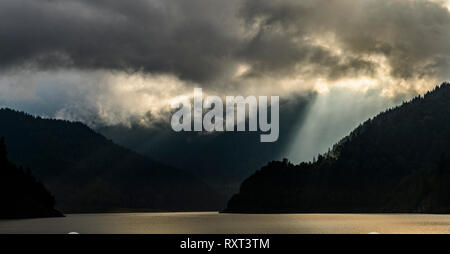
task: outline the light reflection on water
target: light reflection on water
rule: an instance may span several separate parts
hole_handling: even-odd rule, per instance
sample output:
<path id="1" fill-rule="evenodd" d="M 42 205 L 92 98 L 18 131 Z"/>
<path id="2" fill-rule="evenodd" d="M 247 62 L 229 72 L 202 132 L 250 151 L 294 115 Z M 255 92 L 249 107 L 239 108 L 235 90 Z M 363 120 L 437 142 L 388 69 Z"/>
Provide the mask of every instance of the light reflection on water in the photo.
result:
<path id="1" fill-rule="evenodd" d="M 395 214 L 266 214 L 262 215 L 248 214 L 221 214 L 214 212 L 204 213 L 121 213 L 99 214 L 70 214 L 63 218 L 26 219 L 18 220 L 0 220 L 0 233 L 67 233 L 71 232 L 86 233 L 151 233 L 163 234 L 168 233 L 191 234 L 223 233 L 225 234 L 242 233 L 255 234 L 272 233 L 276 234 L 281 233 L 291 234 L 300 233 L 329 233 L 333 234 L 348 233 L 359 233 L 364 234 L 375 233 L 450 233 L 450 215 Z"/>

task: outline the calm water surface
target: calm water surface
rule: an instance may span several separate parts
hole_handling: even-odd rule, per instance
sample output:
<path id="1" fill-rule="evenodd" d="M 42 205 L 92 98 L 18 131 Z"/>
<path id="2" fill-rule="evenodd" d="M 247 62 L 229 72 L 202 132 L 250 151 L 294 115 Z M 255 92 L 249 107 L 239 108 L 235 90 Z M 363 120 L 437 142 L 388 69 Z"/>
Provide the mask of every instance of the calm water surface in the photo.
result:
<path id="1" fill-rule="evenodd" d="M 226 214 L 221 214 L 214 212 L 207 212 L 203 213 L 123 213 L 101 214 L 70 214 L 63 218 L 28 219 L 16 220 L 0 220 L 0 233 L 67 233 L 71 232 L 86 233 L 175 233 L 186 234 L 219 233 L 229 234 L 236 233 L 252 233 L 256 234 L 271 233 L 360 233 L 365 234 L 373 232 L 384 233 L 450 233 L 450 215 L 394 214 L 284 214 L 280 215 Z"/>

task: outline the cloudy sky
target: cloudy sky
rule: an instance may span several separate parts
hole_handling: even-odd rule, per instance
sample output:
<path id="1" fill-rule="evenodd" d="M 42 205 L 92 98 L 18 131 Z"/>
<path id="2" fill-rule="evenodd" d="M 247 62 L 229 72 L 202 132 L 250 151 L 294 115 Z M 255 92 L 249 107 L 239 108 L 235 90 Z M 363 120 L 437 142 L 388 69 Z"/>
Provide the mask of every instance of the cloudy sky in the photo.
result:
<path id="1" fill-rule="evenodd" d="M 305 121 L 299 122 L 297 139 L 303 141 L 287 148 L 287 153 L 318 145 L 317 140 L 326 140 L 319 144 L 324 148 L 334 142 L 364 119 L 386 108 L 425 91 L 450 78 L 450 0 L 444 0 L 226 0 L 135 0 L 131 1 L 113 0 L 1 0 L 0 8 L 0 105 L 15 108 L 44 116 L 83 121 L 92 126 L 137 123 L 151 127 L 153 122 L 163 118 L 175 96 L 192 94 L 194 87 L 201 87 L 206 94 L 223 95 L 280 95 L 284 100 L 313 95 Z M 297 159 L 305 159 L 309 154 Z"/>

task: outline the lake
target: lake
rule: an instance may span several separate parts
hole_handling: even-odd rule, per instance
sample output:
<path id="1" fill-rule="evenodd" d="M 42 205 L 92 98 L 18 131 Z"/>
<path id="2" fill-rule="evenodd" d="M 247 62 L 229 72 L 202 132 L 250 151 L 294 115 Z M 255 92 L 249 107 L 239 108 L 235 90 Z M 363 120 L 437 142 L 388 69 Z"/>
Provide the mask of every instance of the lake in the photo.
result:
<path id="1" fill-rule="evenodd" d="M 63 218 L 23 219 L 19 220 L 0 220 L 0 233 L 67 233 L 71 232 L 86 233 L 100 233 L 151 234 L 163 234 L 167 233 L 176 234 L 199 234 L 218 233 L 229 234 L 238 233 L 259 234 L 268 233 L 307 234 L 311 233 L 315 234 L 330 233 L 334 234 L 349 233 L 365 234 L 374 232 L 381 233 L 450 233 L 450 215 L 397 214 L 262 214 L 220 214 L 216 212 L 195 212 L 191 213 L 120 213 L 98 214 L 69 214 Z"/>

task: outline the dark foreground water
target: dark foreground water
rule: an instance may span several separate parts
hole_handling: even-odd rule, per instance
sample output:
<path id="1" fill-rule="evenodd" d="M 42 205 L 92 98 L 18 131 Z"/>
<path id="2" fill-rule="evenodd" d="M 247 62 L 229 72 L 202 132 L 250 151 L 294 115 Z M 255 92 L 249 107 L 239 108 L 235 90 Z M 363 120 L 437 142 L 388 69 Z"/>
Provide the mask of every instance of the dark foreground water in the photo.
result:
<path id="1" fill-rule="evenodd" d="M 28 219 L 16 220 L 0 220 L 0 233 L 67 233 L 71 232 L 86 233 L 172 233 L 188 234 L 219 233 L 229 234 L 234 233 L 253 233 L 257 234 L 268 233 L 338 233 L 396 233 L 450 233 L 450 215 L 387 214 L 284 214 L 280 215 L 228 214 L 221 214 L 213 212 L 205 213 L 125 213 L 103 214 L 70 214 L 63 218 Z"/>

